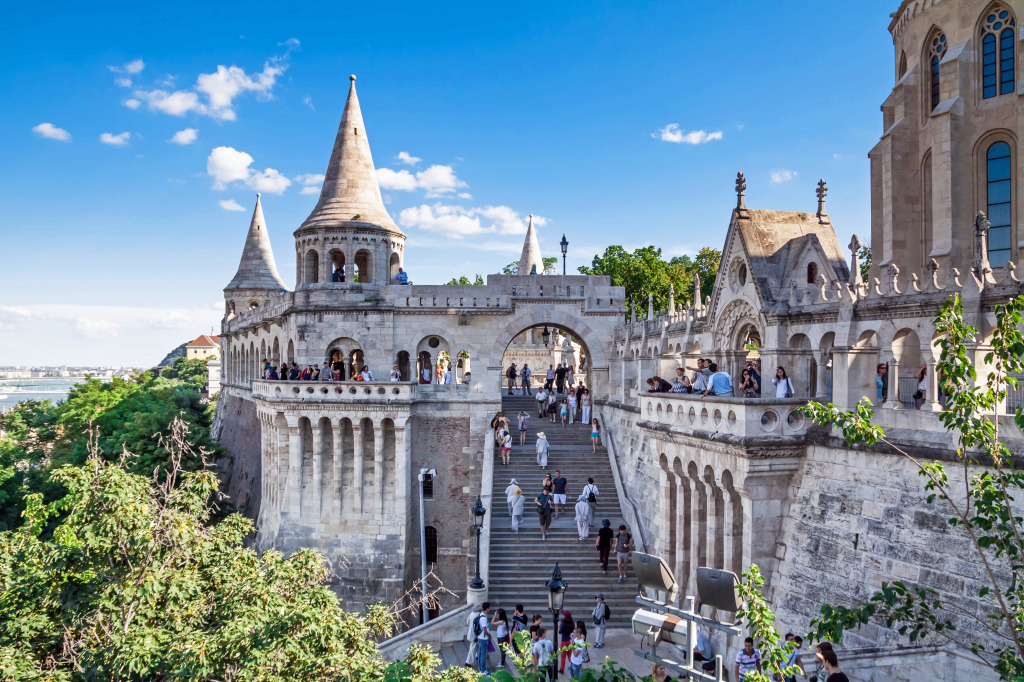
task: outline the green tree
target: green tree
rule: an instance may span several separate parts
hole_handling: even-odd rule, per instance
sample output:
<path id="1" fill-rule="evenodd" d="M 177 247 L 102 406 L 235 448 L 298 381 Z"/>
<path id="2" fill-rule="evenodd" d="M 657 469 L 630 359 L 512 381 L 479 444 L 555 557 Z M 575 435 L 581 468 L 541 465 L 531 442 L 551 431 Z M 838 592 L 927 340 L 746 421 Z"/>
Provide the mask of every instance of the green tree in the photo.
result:
<path id="1" fill-rule="evenodd" d="M 542 257 L 544 273 L 556 267 L 560 258 L 557 257 Z M 518 272 L 519 261 L 517 260 L 508 264 L 502 268 L 501 274 L 512 275 L 520 274 Z M 544 274 L 543 272 L 536 274 Z"/>
<path id="2" fill-rule="evenodd" d="M 668 307 L 670 285 L 674 286 L 678 296 L 683 297 L 685 272 L 680 266 L 672 266 L 661 258 L 661 249 L 653 246 L 645 246 L 629 252 L 619 245 L 613 245 L 606 248 L 604 254 L 594 256 L 591 266 L 579 266 L 579 273 L 590 275 L 605 275 L 610 277 L 612 286 L 622 286 L 626 289 L 627 310 L 632 303 L 636 306 L 639 315 L 646 315 L 649 294 L 653 294 L 655 311 Z"/>
<path id="3" fill-rule="evenodd" d="M 858 251 L 858 262 L 862 277 L 866 282 L 868 279 L 868 274 L 872 265 L 872 257 L 871 244 L 866 245 L 862 245 Z"/>
<path id="4" fill-rule="evenodd" d="M 673 257 L 669 262 L 670 265 L 681 268 L 686 274 L 681 277 L 683 290 L 681 293 L 677 287 L 677 300 L 681 296 L 684 301 L 688 302 L 692 301 L 694 286 L 694 274 L 700 277 L 702 302 L 710 295 L 713 289 L 722 257 L 721 251 L 708 247 L 702 247 L 693 259 L 686 255 Z"/>
<path id="5" fill-rule="evenodd" d="M 944 603 L 935 590 L 899 582 L 887 583 L 869 600 L 851 607 L 822 606 L 822 615 L 812 623 L 815 637 L 840 641 L 845 631 L 878 620 L 916 642 L 932 636 L 969 650 L 1006 680 L 1024 680 L 1024 542 L 1021 531 L 1024 521 L 1012 504 L 1024 491 L 1024 472 L 1015 468 L 1009 449 L 999 438 L 999 420 L 993 413 L 1006 399 L 1008 386 L 1017 387 L 1017 377 L 1024 371 L 1024 295 L 995 308 L 996 324 L 984 361 L 991 371 L 981 377 L 971 359 L 985 342 L 978 330 L 964 321 L 961 299 L 954 295 L 945 305 L 935 321 L 940 357 L 936 369 L 944 387 L 945 406 L 938 416 L 956 444 L 959 471 L 948 472 L 942 461 L 920 461 L 887 438 L 883 430 L 873 424 L 870 403 L 864 399 L 853 412 L 840 410 L 833 405 L 809 404 L 804 410 L 819 425 L 840 430 L 848 444 L 883 444 L 912 461 L 924 478 L 928 504 L 940 505 L 951 527 L 958 529 L 970 540 L 978 567 L 976 599 L 968 604 Z M 1018 428 L 1024 428 L 1024 416 L 1019 408 L 1012 418 Z M 971 623 L 968 629 L 958 629 L 953 619 Z"/>
<path id="6" fill-rule="evenodd" d="M 481 275 L 477 274 L 472 282 L 464 275 L 457 278 L 453 278 L 449 281 L 445 285 L 485 285 L 484 279 Z"/>
<path id="7" fill-rule="evenodd" d="M 201 392 L 206 387 L 208 380 L 208 370 L 207 365 L 208 359 L 187 359 L 182 356 L 174 360 L 173 364 L 163 369 L 159 376 L 169 379 L 177 379 L 188 386 L 192 387 L 197 392 Z"/>

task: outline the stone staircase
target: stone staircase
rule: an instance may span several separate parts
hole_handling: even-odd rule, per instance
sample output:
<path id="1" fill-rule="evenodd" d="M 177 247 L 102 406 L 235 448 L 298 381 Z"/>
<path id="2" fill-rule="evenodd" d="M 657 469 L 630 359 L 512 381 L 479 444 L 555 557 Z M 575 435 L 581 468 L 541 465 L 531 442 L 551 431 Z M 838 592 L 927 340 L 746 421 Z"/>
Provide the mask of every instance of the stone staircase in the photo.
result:
<path id="1" fill-rule="evenodd" d="M 602 519 L 610 520 L 615 530 L 622 521 L 622 513 L 606 449 L 601 445 L 593 455 L 589 427 L 578 422 L 562 427 L 559 419 L 554 423 L 537 417 L 536 402 L 533 396 L 502 396 L 502 406 L 512 425 L 513 447 L 509 466 L 503 466 L 497 453 L 494 465 L 488 596 L 493 608 L 504 607 L 510 618 L 515 604 L 522 603 L 528 616 L 543 614 L 546 629 L 552 626 L 545 585 L 557 561 L 568 586 L 563 606 L 576 618 L 589 616 L 595 604 L 595 593 L 603 593 L 613 614 L 608 627 L 626 627 L 635 609 L 636 581 L 631 579 L 617 584 L 614 552 L 610 558 L 608 575 L 603 575 L 594 545 Z M 541 539 L 534 499 L 539 492 L 544 473 L 536 464 L 535 445 L 537 431 L 544 431 L 550 444 L 547 472 L 561 471 L 569 482 L 567 504 L 559 518 L 553 520 L 546 541 Z M 588 477 L 593 477 L 600 492 L 589 539 L 579 543 L 574 506 Z M 516 479 L 526 498 L 524 516 L 519 535 L 512 533 L 504 492 L 512 478 Z M 531 415 L 526 446 L 518 446 L 517 415 L 522 410 Z"/>

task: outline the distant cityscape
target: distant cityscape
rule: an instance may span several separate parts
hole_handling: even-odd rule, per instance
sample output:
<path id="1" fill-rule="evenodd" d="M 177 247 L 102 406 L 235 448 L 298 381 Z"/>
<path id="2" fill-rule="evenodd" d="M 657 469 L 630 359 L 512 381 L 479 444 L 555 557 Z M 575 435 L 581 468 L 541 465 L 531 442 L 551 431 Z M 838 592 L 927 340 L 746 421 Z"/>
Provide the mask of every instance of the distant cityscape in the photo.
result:
<path id="1" fill-rule="evenodd" d="M 93 378 L 107 379 L 130 376 L 135 368 L 100 366 L 74 366 L 63 365 L 59 366 L 8 366 L 0 367 L 0 380 L 47 378 L 68 378 L 83 377 L 87 374 Z"/>

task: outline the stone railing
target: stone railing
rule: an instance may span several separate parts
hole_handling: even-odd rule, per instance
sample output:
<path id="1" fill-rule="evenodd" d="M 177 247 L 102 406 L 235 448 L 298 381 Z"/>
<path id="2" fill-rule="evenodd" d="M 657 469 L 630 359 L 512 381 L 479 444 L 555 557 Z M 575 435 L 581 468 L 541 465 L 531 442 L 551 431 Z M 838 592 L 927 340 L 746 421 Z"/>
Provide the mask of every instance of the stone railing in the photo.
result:
<path id="1" fill-rule="evenodd" d="M 323 381 L 280 381 L 258 380 L 252 382 L 252 393 L 254 398 L 300 402 L 318 401 L 343 402 L 376 402 L 407 401 L 414 398 L 417 387 L 416 382 L 345 382 Z"/>
<path id="2" fill-rule="evenodd" d="M 640 419 L 677 428 L 689 428 L 722 433 L 744 438 L 762 436 L 803 436 L 812 423 L 797 409 L 808 402 L 807 398 L 770 399 L 766 398 L 749 399 L 733 397 L 703 397 L 692 394 L 658 393 L 642 393 L 639 397 L 641 412 Z"/>

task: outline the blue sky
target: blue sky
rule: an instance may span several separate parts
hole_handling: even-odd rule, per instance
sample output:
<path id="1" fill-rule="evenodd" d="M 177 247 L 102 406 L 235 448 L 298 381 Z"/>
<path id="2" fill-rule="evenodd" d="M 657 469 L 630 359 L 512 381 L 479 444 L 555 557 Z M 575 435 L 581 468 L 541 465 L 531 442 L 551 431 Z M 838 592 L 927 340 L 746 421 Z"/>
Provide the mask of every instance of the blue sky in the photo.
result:
<path id="1" fill-rule="evenodd" d="M 261 191 L 279 270 L 289 286 L 294 282 L 293 232 L 315 203 L 353 72 L 364 117 L 388 210 L 407 234 L 406 261 L 414 282 L 439 283 L 459 274 L 492 273 L 519 256 L 527 213 L 541 216 L 541 250 L 555 256 L 563 232 L 570 243 L 568 267 L 584 264 L 610 244 L 661 246 L 667 256 L 722 244 L 734 201 L 735 172 L 746 174 L 748 207 L 814 211 L 817 179 L 829 181 L 828 209 L 844 245 L 852 232 L 869 235 L 868 152 L 881 134 L 879 106 L 893 85 L 892 43 L 886 27 L 897 0 L 853 3 L 764 2 L 710 3 L 669 2 L 457 3 L 106 3 L 106 10 L 71 2 L 8 6 L 0 76 L 0 185 L 3 262 L 0 274 L 0 364 L 77 364 L 150 365 L 179 343 L 220 325 L 223 288 L 236 269 L 257 190 Z"/>

